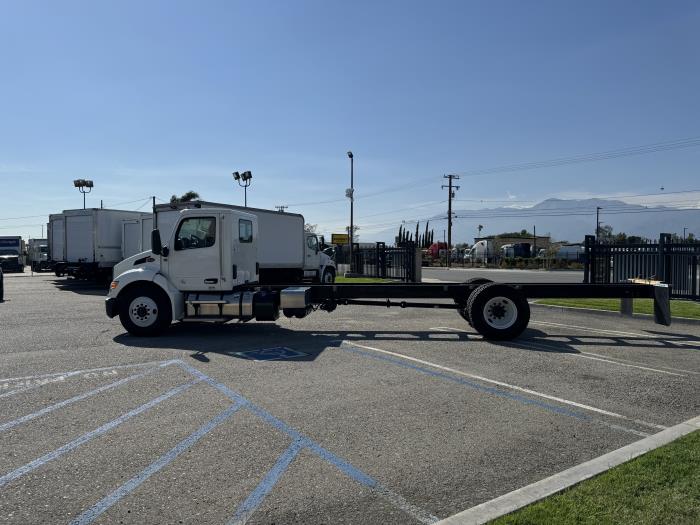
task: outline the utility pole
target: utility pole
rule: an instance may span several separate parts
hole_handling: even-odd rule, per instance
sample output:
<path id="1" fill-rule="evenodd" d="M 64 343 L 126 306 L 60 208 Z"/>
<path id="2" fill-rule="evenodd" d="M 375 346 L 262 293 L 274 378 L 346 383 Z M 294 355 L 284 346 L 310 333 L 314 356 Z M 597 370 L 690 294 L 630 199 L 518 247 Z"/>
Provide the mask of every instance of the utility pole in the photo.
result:
<path id="1" fill-rule="evenodd" d="M 350 188 L 346 190 L 346 197 L 350 199 L 350 224 L 349 233 L 350 257 L 350 272 L 354 272 L 354 255 L 353 251 L 354 235 L 354 156 L 352 151 L 348 151 L 347 155 L 350 161 Z"/>
<path id="2" fill-rule="evenodd" d="M 537 257 L 537 246 L 536 241 L 537 243 L 536 229 L 536 225 L 533 225 L 533 250 L 532 257 Z"/>
<path id="3" fill-rule="evenodd" d="M 284 213 L 286 209 L 288 209 L 289 206 L 278 205 L 274 207 L 276 208 L 278 212 L 283 213 Z"/>
<path id="4" fill-rule="evenodd" d="M 598 206 L 596 208 L 596 239 L 598 242 L 600 235 L 600 219 L 599 221 L 600 210 L 603 208 Z"/>
<path id="5" fill-rule="evenodd" d="M 448 186 L 442 185 L 442 189 L 448 188 L 448 217 L 447 240 L 447 267 L 451 267 L 451 241 L 452 219 L 452 200 L 455 195 L 454 190 L 458 190 L 460 186 L 453 186 L 453 179 L 459 179 L 459 175 L 449 174 L 442 177 L 448 179 Z"/>

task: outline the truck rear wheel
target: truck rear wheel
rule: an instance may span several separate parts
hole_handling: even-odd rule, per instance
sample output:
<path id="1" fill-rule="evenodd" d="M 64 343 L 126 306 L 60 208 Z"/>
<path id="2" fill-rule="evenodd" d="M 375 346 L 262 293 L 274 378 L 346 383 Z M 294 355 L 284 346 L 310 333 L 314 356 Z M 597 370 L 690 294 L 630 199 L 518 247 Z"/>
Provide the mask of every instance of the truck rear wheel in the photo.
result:
<path id="1" fill-rule="evenodd" d="M 471 324 L 484 338 L 494 340 L 506 340 L 518 337 L 528 325 L 530 317 L 530 309 L 526 298 L 521 292 L 508 285 L 493 283 L 485 283 L 478 288 L 470 295 L 467 305 L 467 310 Z"/>
<path id="2" fill-rule="evenodd" d="M 454 300 L 460 307 L 458 310 L 459 315 L 471 326 L 472 326 L 467 306 L 469 295 L 465 300 L 461 301 Z M 480 285 L 489 283 L 494 282 L 489 279 L 485 278 L 468 278 L 463 284 L 469 284 Z M 475 288 L 470 295 L 476 291 L 476 288 Z"/>
<path id="3" fill-rule="evenodd" d="M 159 335 L 171 324 L 172 316 L 170 301 L 165 293 L 154 285 L 140 286 L 129 289 L 119 296 L 119 302 L 120 306 L 119 317 L 124 328 L 132 335 L 146 337 Z"/>

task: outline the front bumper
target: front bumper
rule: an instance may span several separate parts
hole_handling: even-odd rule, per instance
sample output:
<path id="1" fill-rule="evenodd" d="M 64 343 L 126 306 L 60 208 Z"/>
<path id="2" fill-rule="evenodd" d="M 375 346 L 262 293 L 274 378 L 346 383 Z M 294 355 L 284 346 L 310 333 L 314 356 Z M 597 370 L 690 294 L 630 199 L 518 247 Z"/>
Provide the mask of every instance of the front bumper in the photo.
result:
<path id="1" fill-rule="evenodd" d="M 105 305 L 106 313 L 109 318 L 112 318 L 118 315 L 118 299 L 115 297 L 108 297 L 105 301 Z"/>

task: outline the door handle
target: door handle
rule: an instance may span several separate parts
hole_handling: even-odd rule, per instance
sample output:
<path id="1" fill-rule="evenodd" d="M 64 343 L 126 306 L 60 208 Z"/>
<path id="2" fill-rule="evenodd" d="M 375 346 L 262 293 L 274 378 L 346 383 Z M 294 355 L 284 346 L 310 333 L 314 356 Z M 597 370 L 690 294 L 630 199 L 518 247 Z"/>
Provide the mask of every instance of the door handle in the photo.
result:
<path id="1" fill-rule="evenodd" d="M 218 279 L 216 278 L 211 278 L 207 279 L 204 279 L 204 283 L 207 284 L 214 284 L 218 283 Z"/>

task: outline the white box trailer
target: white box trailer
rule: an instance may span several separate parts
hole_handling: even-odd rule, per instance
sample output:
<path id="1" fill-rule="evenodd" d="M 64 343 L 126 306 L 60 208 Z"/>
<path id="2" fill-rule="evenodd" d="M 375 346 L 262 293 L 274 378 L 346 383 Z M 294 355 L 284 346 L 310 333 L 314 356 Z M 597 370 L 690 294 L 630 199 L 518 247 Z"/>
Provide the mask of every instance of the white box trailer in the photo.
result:
<path id="1" fill-rule="evenodd" d="M 257 217 L 259 233 L 261 241 L 258 245 L 257 254 L 260 271 L 260 281 L 266 283 L 288 283 L 299 282 L 305 278 L 329 283 L 334 282 L 336 273 L 335 265 L 331 258 L 320 251 L 321 247 L 316 235 L 304 231 L 305 218 L 299 214 L 202 201 L 195 201 L 178 204 L 160 204 L 155 207 L 156 220 L 149 222 L 144 219 L 143 235 L 141 243 L 143 250 L 150 250 L 150 231 L 146 226 L 157 227 L 162 239 L 169 239 L 173 232 L 173 228 L 179 219 L 181 209 L 229 209 L 252 214 Z"/>
<path id="2" fill-rule="evenodd" d="M 123 220 L 138 219 L 150 215 L 142 212 L 93 208 L 90 209 L 65 210 L 60 214 L 50 215 L 49 220 L 49 240 L 52 263 L 56 276 L 69 275 L 80 278 L 92 278 L 111 277 L 112 267 L 122 260 L 122 248 Z"/>
<path id="3" fill-rule="evenodd" d="M 153 217 L 151 213 L 140 218 L 128 219 L 122 221 L 122 260 L 139 253 L 150 250 L 150 238 L 153 227 Z"/>

